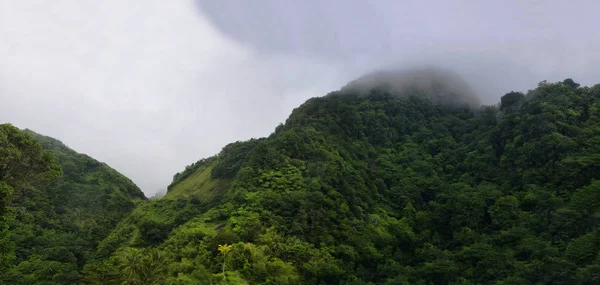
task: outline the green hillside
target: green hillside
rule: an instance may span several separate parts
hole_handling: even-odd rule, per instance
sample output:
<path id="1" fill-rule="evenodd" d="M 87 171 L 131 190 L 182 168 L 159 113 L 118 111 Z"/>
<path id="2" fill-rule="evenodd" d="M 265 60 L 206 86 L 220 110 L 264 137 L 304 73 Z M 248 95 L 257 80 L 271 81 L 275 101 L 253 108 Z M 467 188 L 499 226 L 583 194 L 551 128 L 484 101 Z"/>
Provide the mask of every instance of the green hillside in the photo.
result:
<path id="1" fill-rule="evenodd" d="M 173 183 L 169 187 L 164 199 L 173 199 L 184 198 L 193 199 L 207 203 L 216 202 L 223 197 L 227 189 L 229 189 L 231 179 L 212 179 L 211 174 L 214 168 L 216 160 L 216 156 L 208 159 L 200 161 L 189 167 L 187 171 L 175 176 Z"/>
<path id="2" fill-rule="evenodd" d="M 86 155 L 77 153 L 57 140 L 36 134 L 30 131 L 25 131 L 26 136 L 31 136 L 41 144 L 42 148 L 54 157 L 62 169 L 62 175 L 50 182 L 36 183 L 15 190 L 12 197 L 11 209 L 12 217 L 9 222 L 7 239 L 14 251 L 9 270 L 2 273 L 0 280 L 5 284 L 77 284 L 81 278 L 80 271 L 84 265 L 94 259 L 95 249 L 98 243 L 107 237 L 117 224 L 135 208 L 135 201 L 145 200 L 143 193 L 133 182 L 105 164 L 97 161 Z"/>
<path id="3" fill-rule="evenodd" d="M 600 181 L 600 117 L 600 84 L 588 89 L 568 79 L 557 83 L 543 83 L 526 94 L 512 92 L 502 97 L 500 105 L 477 108 L 455 104 L 442 105 L 427 90 L 413 88 L 398 90 L 376 86 L 366 90 L 347 88 L 307 101 L 267 138 L 229 144 L 215 157 L 199 161 L 177 175 L 164 198 L 144 203 L 99 245 L 98 252 L 106 258 L 86 267 L 86 279 L 88 283 L 166 284 L 598 284 L 600 280 Z M 457 88 L 451 96 L 461 96 Z"/>
<path id="4" fill-rule="evenodd" d="M 129 179 L 102 163 L 73 151 L 58 141 L 6 125 L 0 125 L 0 281 L 9 284 L 346 284 L 600 284 L 600 86 L 582 87 L 570 79 L 554 83 L 543 82 L 525 94 L 514 92 L 503 95 L 498 105 L 474 107 L 476 100 L 468 87 L 451 76 L 441 76 L 425 72 L 427 78 L 414 84 L 406 78 L 391 85 L 385 82 L 397 76 L 387 72 L 384 77 L 365 77 L 325 96 L 308 100 L 268 137 L 232 143 L 215 156 L 199 160 L 175 175 L 165 197 L 149 201 Z"/>

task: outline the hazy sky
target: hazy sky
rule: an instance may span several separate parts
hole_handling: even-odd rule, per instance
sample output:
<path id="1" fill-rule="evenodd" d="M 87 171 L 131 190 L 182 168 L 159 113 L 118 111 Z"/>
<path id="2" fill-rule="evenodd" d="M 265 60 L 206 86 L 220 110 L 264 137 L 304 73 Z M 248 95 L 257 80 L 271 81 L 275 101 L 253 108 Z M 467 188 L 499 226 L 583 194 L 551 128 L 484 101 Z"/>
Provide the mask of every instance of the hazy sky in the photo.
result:
<path id="1" fill-rule="evenodd" d="M 105 162 L 132 179 L 149 196 L 166 187 L 174 174 L 196 160 L 215 154 L 228 142 L 267 135 L 298 105 L 307 99 L 336 89 L 361 74 L 386 66 L 437 65 L 457 70 L 488 105 L 496 102 L 507 91 L 531 89 L 541 80 L 555 81 L 570 77 L 585 85 L 600 83 L 600 20 L 596 15 L 600 8 L 600 1 L 318 1 L 174 0 L 53 0 L 0 0 L 0 123 L 6 122 L 60 139 L 72 148 Z"/>

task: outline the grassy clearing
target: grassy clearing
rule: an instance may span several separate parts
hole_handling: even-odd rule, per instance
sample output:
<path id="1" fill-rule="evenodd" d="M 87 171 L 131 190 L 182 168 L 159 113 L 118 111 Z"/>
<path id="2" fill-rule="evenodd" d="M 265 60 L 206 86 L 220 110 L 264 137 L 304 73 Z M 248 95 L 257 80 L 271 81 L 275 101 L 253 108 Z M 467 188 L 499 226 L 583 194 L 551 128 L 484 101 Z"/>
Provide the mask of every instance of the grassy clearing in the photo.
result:
<path id="1" fill-rule="evenodd" d="M 205 203 L 209 203 L 214 199 L 223 195 L 229 187 L 230 181 L 226 179 L 211 179 L 211 173 L 213 164 L 198 169 L 198 170 L 187 178 L 176 185 L 164 196 L 164 199 L 196 198 Z"/>

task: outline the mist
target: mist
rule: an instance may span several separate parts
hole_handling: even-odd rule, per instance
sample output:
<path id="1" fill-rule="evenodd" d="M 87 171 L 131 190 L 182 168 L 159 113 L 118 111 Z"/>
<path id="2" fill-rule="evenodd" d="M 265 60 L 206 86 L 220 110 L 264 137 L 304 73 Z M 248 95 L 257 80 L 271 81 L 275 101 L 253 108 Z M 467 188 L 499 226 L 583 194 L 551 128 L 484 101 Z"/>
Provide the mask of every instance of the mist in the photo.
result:
<path id="1" fill-rule="evenodd" d="M 497 2 L 449 1 L 397 1 L 391 0 L 371 1 L 349 0 L 342 5 L 337 1 L 312 0 L 297 2 L 266 0 L 249 3 L 239 0 L 226 0 L 220 1 L 198 0 L 197 5 L 217 28 L 228 36 L 251 47 L 263 54 L 292 54 L 343 62 L 340 68 L 348 81 L 366 73 L 384 69 L 426 65 L 436 66 L 454 71 L 461 75 L 485 104 L 496 104 L 502 94 L 512 91 L 526 91 L 544 80 L 559 81 L 569 77 L 585 85 L 594 85 L 600 76 L 600 70 L 594 67 L 600 63 L 600 21 L 596 14 L 600 9 L 600 1 L 525 1 L 513 0 Z"/>
<path id="2" fill-rule="evenodd" d="M 600 2 L 505 1 L 501 3 L 428 1 L 343 1 L 282 1 L 200 0 L 162 1 L 106 0 L 16 1 L 0 0 L 0 123 L 7 122 L 59 139 L 72 148 L 106 163 L 130 178 L 149 196 L 166 188 L 175 173 L 201 158 L 213 155 L 229 142 L 269 135 L 279 123 L 284 121 L 292 110 L 307 99 L 338 89 L 359 76 L 381 70 L 419 66 L 435 66 L 457 72 L 483 104 L 495 104 L 503 94 L 512 91 L 526 91 L 542 80 L 555 81 L 571 78 L 583 85 L 594 85 L 600 77 L 600 30 L 600 20 L 596 15 Z"/>
<path id="3" fill-rule="evenodd" d="M 16 1 L 0 1 L 0 123 L 9 122 L 22 129 L 28 128 L 38 133 L 56 138 L 75 150 L 89 155 L 109 165 L 130 178 L 149 196 L 167 187 L 175 173 L 201 158 L 215 155 L 225 145 L 233 141 L 268 135 L 279 123 L 284 121 L 292 109 L 308 98 L 320 95 L 344 83 L 332 66 L 324 62 L 291 55 L 271 55 L 261 54 L 219 33 L 196 8 L 193 1 L 125 1 L 117 0 L 101 1 L 82 0 L 44 1 L 38 0 Z"/>
<path id="4" fill-rule="evenodd" d="M 417 93 L 425 96 L 435 104 L 453 105 L 458 106 L 466 105 L 472 108 L 478 108 L 481 104 L 479 97 L 474 93 L 469 85 L 464 81 L 460 75 L 455 72 L 434 67 L 412 67 L 414 68 L 403 69 L 383 70 L 364 75 L 352 81 L 342 88 L 341 91 L 348 90 L 362 92 L 370 90 L 374 88 L 383 88 L 390 92 L 400 96 Z"/>

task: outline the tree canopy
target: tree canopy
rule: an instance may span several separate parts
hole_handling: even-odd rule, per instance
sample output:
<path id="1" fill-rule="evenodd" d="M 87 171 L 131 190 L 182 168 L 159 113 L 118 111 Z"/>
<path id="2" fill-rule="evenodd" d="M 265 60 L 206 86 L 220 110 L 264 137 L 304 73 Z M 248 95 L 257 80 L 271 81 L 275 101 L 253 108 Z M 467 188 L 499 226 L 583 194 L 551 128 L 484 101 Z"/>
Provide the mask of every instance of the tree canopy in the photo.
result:
<path id="1" fill-rule="evenodd" d="M 527 93 L 511 92 L 502 97 L 498 105 L 475 108 L 471 105 L 443 104 L 409 88 L 399 95 L 393 89 L 375 88 L 364 90 L 344 89 L 308 101 L 294 110 L 288 119 L 268 137 L 229 144 L 216 156 L 198 161 L 176 175 L 166 195 L 160 199 L 138 202 L 112 222 L 93 241 L 80 245 L 87 258 L 81 259 L 71 250 L 76 261 L 71 275 L 58 276 L 51 273 L 71 263 L 57 261 L 55 257 L 71 258 L 67 253 L 74 244 L 67 244 L 53 252 L 32 253 L 18 264 L 22 284 L 28 284 L 32 271 L 48 282 L 70 284 L 365 284 L 597 284 L 600 279 L 600 85 L 585 88 L 568 79 L 557 83 L 542 82 Z M 66 237 L 57 232 L 45 234 L 49 240 L 42 244 L 60 244 Z M 96 176 L 78 174 L 72 177 L 91 184 Z M 109 202 L 101 216 L 117 210 Z M 127 194 L 135 199 L 135 190 L 125 187 Z M 99 220 L 93 215 L 83 221 Z M 69 165 L 61 162 L 66 173 Z M 77 208 L 78 201 L 68 207 Z"/>
<path id="2" fill-rule="evenodd" d="M 8 209 L 2 217 L 3 232 L 1 242 L 3 267 L 0 276 L 0 284 L 76 284 L 82 280 L 81 269 L 89 260 L 93 260 L 97 243 L 104 239 L 122 218 L 134 209 L 134 199 L 145 199 L 142 192 L 129 180 L 107 166 L 87 156 L 77 153 L 58 141 L 29 131 L 23 131 L 7 124 L 0 126 L 0 185 L 2 189 L 4 209 Z"/>

